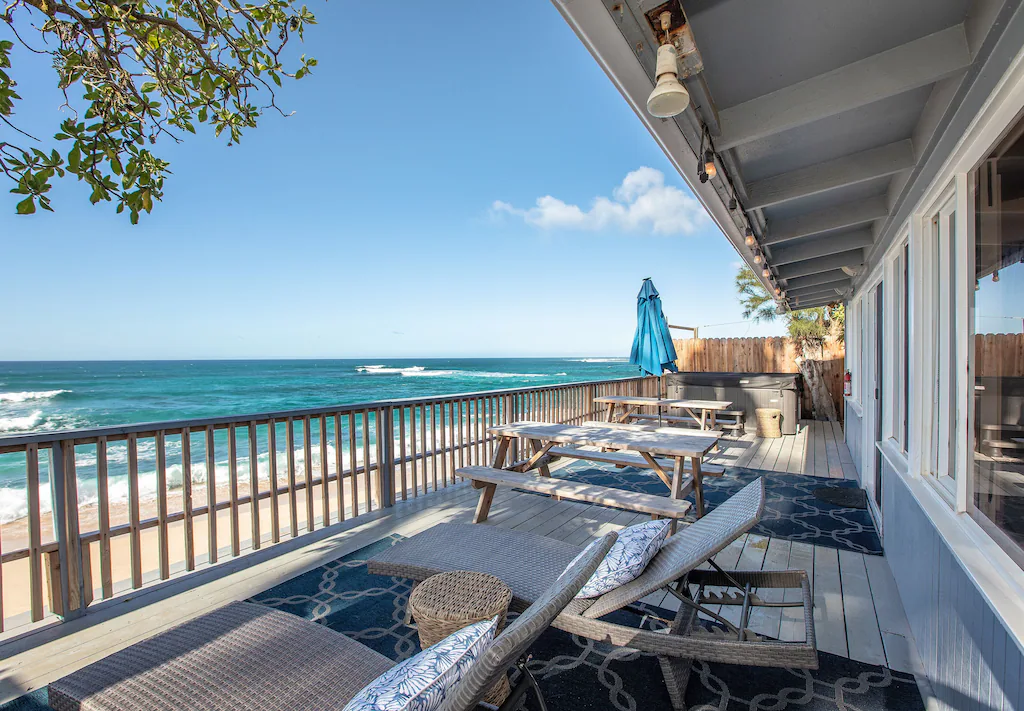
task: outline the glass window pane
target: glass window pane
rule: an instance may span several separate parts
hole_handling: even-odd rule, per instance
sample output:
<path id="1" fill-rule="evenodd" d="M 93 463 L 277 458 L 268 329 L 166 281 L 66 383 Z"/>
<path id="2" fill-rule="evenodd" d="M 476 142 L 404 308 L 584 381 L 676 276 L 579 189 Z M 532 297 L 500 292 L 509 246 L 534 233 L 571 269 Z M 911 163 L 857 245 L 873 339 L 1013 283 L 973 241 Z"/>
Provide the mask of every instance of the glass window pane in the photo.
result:
<path id="1" fill-rule="evenodd" d="M 976 286 L 973 294 L 974 330 L 974 395 L 973 514 L 1003 547 L 1020 561 L 1024 535 L 1024 263 L 1024 141 L 1017 130 L 1011 134 L 976 171 L 974 178 L 974 251 Z"/>

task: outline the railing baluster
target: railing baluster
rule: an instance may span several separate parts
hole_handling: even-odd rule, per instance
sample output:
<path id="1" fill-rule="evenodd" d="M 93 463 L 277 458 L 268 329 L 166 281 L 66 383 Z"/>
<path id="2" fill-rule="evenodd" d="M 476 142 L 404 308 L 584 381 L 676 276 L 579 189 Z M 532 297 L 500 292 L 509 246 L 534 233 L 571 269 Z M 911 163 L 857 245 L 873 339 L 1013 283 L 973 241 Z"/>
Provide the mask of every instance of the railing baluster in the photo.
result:
<path id="1" fill-rule="evenodd" d="M 138 588 L 142 586 L 142 559 L 140 529 L 138 451 L 137 442 L 137 434 L 130 433 L 127 440 L 128 456 L 129 517 L 132 588 Z"/>
<path id="2" fill-rule="evenodd" d="M 351 490 L 352 506 L 352 516 L 355 517 L 359 515 L 358 505 L 359 499 L 358 494 L 357 475 L 356 477 L 357 463 L 356 430 L 356 420 L 354 412 L 349 412 L 348 417 L 350 474 L 349 478 Z"/>
<path id="3" fill-rule="evenodd" d="M 387 406 L 378 409 L 376 414 L 378 451 L 378 487 L 381 506 L 388 507 L 395 505 L 397 480 L 395 475 L 394 434 L 393 407 Z"/>
<path id="4" fill-rule="evenodd" d="M 157 517 L 158 560 L 159 574 L 161 580 L 167 580 L 170 575 L 169 547 L 167 521 L 168 506 L 167 500 L 166 452 L 164 431 L 158 431 L 155 436 L 156 458 Z"/>
<path id="5" fill-rule="evenodd" d="M 308 532 L 314 531 L 314 508 L 312 466 L 311 427 L 311 419 L 308 415 L 303 417 L 302 423 L 303 429 L 304 473 L 305 489 L 306 527 Z"/>
<path id="6" fill-rule="evenodd" d="M 99 543 L 101 586 L 103 598 L 107 599 L 113 596 L 109 500 L 108 464 L 107 449 L 107 438 L 102 436 L 97 439 L 96 449 L 97 465 L 97 501 L 98 525 L 100 538 Z"/>
<path id="7" fill-rule="evenodd" d="M 335 453 L 335 462 L 337 489 L 337 497 L 338 519 L 339 523 L 345 521 L 345 503 L 344 490 L 343 457 L 342 422 L 340 414 L 334 413 L 334 425 L 335 435 L 334 439 Z"/>
<path id="8" fill-rule="evenodd" d="M 190 572 L 195 569 L 195 552 L 192 487 L 191 442 L 189 426 L 184 426 L 181 433 L 182 504 L 183 518 L 185 569 Z M 109 562 L 109 531 L 106 542 L 107 551 L 104 555 L 104 544 L 101 538 L 100 546 L 101 566 L 101 577 L 103 581 L 104 598 L 111 596 L 107 592 L 107 579 L 109 575 L 109 568 L 104 569 L 104 557 Z M 104 469 L 106 465 L 105 454 L 104 450 Z M 104 486 L 106 475 L 104 470 Z M 97 453 L 99 454 L 99 443 Z"/>
<path id="9" fill-rule="evenodd" d="M 364 483 L 364 493 L 366 512 L 369 513 L 372 509 L 372 497 L 371 464 L 370 435 L 370 417 L 369 410 L 362 410 L 363 422 L 363 461 Z"/>
<path id="10" fill-rule="evenodd" d="M 431 453 L 432 454 L 431 467 L 433 486 L 433 491 L 438 491 L 438 459 L 437 444 L 436 403 L 430 403 L 430 413 Z"/>
<path id="11" fill-rule="evenodd" d="M 330 499 L 328 481 L 329 483 L 328 433 L 327 420 L 326 414 L 319 417 L 319 444 L 321 471 L 321 505 L 323 521 L 323 527 L 330 526 Z"/>
<path id="12" fill-rule="evenodd" d="M 258 453 L 257 425 L 255 420 L 250 420 L 248 427 L 249 466 L 250 480 L 250 506 L 251 528 L 251 545 L 253 550 L 259 550 L 261 546 L 260 495 L 259 486 Z"/>
<path id="13" fill-rule="evenodd" d="M 405 411 L 404 407 L 397 407 L 399 426 L 399 450 L 401 497 L 403 501 L 407 499 L 407 490 L 408 484 L 406 462 L 406 434 Z"/>
<path id="14" fill-rule="evenodd" d="M 207 507 L 208 545 L 208 561 L 211 565 L 217 562 L 219 553 L 218 538 L 217 496 L 216 479 L 215 432 L 213 425 L 208 425 L 205 430 L 206 444 L 206 473 Z"/>
<path id="15" fill-rule="evenodd" d="M 268 441 L 268 460 L 269 470 L 268 475 L 271 498 L 271 535 L 273 544 L 279 542 L 281 533 L 279 492 L 277 475 L 278 471 L 277 462 L 276 429 L 277 423 L 272 417 L 268 423 L 267 437 Z"/>
<path id="16" fill-rule="evenodd" d="M 28 521 L 29 529 L 29 577 L 31 601 L 31 618 L 33 622 L 41 620 L 43 616 L 43 594 L 41 544 L 41 519 L 39 485 L 39 457 L 37 444 L 29 444 L 26 449 Z M 0 600 L 0 631 L 3 627 L 2 599 Z M 0 578 L 0 598 L 2 598 L 2 578 Z"/>
<path id="17" fill-rule="evenodd" d="M 229 478 L 231 551 L 232 556 L 240 556 L 239 496 L 238 491 L 237 452 L 236 429 L 235 424 L 229 424 L 228 429 L 228 456 Z"/>
<path id="18" fill-rule="evenodd" d="M 298 523 L 298 514 L 296 496 L 296 484 L 294 430 L 294 421 L 292 417 L 286 417 L 287 473 L 287 488 L 290 522 L 290 533 L 292 538 L 299 536 Z"/>
<path id="19" fill-rule="evenodd" d="M 409 409 L 410 422 L 411 466 L 412 494 L 415 499 L 419 494 L 419 484 L 417 454 L 418 450 L 417 441 L 417 413 L 421 407 L 413 404 Z"/>

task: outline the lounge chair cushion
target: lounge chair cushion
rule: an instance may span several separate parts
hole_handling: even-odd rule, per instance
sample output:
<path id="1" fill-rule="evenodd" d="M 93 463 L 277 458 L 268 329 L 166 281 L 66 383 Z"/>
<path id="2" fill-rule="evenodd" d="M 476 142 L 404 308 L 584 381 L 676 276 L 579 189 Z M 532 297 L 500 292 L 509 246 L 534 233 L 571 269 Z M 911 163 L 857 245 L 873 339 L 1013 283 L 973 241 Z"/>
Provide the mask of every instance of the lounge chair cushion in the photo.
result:
<path id="1" fill-rule="evenodd" d="M 764 482 L 762 477 L 752 482 L 701 518 L 681 529 L 668 540 L 639 577 L 602 595 L 582 613 L 586 617 L 596 619 L 635 602 L 673 582 L 712 557 L 742 535 L 758 522 L 762 516 L 765 498 Z"/>
<path id="2" fill-rule="evenodd" d="M 592 598 L 597 597 L 637 578 L 664 543 L 669 531 L 669 519 L 646 522 L 628 527 L 619 532 L 619 537 L 596 571 L 575 597 L 579 598 Z M 595 541 L 577 557 L 583 557 L 597 541 Z"/>
<path id="3" fill-rule="evenodd" d="M 345 706 L 344 711 L 433 711 L 439 707 L 449 689 L 459 682 L 464 674 L 488 647 L 494 638 L 498 621 L 497 617 L 468 625 L 416 655 L 394 666 L 364 688 Z"/>
<path id="4" fill-rule="evenodd" d="M 341 709 L 361 689 L 395 664 L 389 658 L 327 627 L 289 613 L 253 603 L 235 602 L 126 648 L 48 685 L 49 707 L 57 711 L 287 711 L 295 709 Z"/>

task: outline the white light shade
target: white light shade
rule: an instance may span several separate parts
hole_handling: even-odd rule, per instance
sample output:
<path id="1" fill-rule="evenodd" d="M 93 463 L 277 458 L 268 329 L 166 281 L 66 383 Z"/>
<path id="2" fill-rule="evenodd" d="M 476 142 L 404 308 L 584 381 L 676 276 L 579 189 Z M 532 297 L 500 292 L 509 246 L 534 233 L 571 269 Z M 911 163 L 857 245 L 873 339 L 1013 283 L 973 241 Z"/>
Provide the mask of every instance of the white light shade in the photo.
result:
<path id="1" fill-rule="evenodd" d="M 657 58 L 657 84 L 648 99 L 647 106 L 649 113 L 653 116 L 660 118 L 666 118 L 678 115 L 684 111 L 689 104 L 689 95 L 687 91 L 678 80 L 677 54 L 675 48 L 670 44 L 666 44 L 659 47 Z"/>

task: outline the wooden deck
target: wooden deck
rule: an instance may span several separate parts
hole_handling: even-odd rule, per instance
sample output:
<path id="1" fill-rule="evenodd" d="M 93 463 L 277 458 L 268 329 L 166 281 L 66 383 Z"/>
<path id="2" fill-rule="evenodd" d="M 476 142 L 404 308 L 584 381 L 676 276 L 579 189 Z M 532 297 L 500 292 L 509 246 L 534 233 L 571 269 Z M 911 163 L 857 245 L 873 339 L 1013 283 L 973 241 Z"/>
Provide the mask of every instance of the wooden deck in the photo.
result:
<path id="1" fill-rule="evenodd" d="M 464 483 L 378 511 L 187 576 L 175 577 L 157 586 L 97 604 L 86 617 L 52 626 L 0 646 L 0 702 L 10 700 L 139 640 L 233 600 L 244 599 L 392 533 L 409 536 L 444 521 L 471 521 L 479 492 Z M 805 568 L 813 581 L 816 628 L 819 650 L 921 675 L 906 618 L 885 558 L 749 534 L 738 540 L 716 558 L 726 568 L 759 569 Z M 763 441 L 751 436 L 725 441 L 716 461 L 754 468 L 835 477 L 851 476 L 853 470 L 839 427 L 817 422 L 803 425 L 799 435 Z M 590 504 L 560 501 L 505 489 L 497 491 L 487 524 L 525 530 L 582 545 L 605 532 L 647 519 L 642 516 Z M 788 640 L 801 633 L 800 621 L 781 610 L 758 610 L 755 629 Z M 674 599 L 656 594 L 649 601 L 672 608 Z"/>

